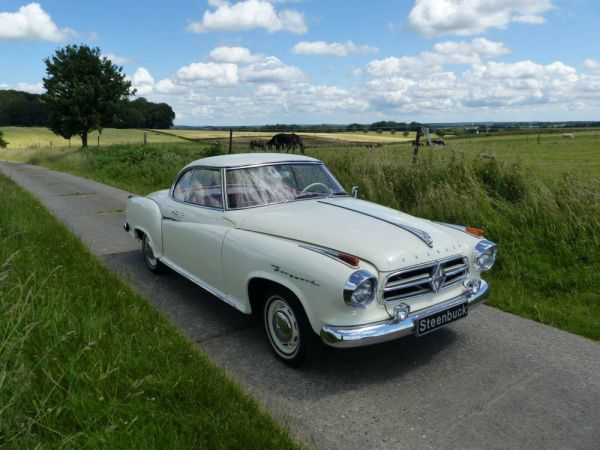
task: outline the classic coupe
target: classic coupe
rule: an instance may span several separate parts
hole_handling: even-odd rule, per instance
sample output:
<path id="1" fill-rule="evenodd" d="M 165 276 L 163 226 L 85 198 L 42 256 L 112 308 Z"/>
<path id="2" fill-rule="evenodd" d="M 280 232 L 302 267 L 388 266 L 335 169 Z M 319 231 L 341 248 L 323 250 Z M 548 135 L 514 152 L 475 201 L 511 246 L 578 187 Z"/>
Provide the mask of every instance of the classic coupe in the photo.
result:
<path id="1" fill-rule="evenodd" d="M 170 188 L 145 196 L 131 196 L 127 202 L 125 230 L 141 241 L 146 264 L 153 273 L 161 273 L 168 267 L 242 312 L 261 316 L 267 340 L 276 356 L 288 365 L 297 366 L 309 360 L 319 337 L 325 344 L 336 347 L 365 346 L 413 334 L 421 336 L 468 315 L 470 309 L 485 298 L 490 288 L 480 275 L 492 267 L 496 256 L 496 245 L 485 239 L 482 230 L 416 218 L 408 214 L 357 198 L 357 187 L 349 195 L 322 162 L 306 156 L 262 153 L 251 153 L 207 157 L 193 162 L 182 169 Z"/>

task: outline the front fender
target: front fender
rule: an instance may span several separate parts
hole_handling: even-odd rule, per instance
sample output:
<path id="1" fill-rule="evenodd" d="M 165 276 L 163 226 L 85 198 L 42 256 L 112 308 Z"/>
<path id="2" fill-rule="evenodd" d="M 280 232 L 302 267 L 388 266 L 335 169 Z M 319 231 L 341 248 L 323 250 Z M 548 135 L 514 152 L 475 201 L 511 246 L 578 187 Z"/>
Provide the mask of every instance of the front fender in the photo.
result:
<path id="1" fill-rule="evenodd" d="M 250 312 L 250 305 L 248 287 L 251 280 L 257 278 L 265 279 L 280 284 L 293 292 L 302 304 L 314 331 L 318 333 L 324 324 L 353 324 L 368 323 L 389 317 L 384 308 L 376 300 L 366 309 L 352 309 L 343 302 L 343 288 L 348 278 L 355 270 L 348 266 L 316 252 L 300 247 L 298 242 L 269 235 L 236 229 L 229 232 L 224 242 L 222 251 L 224 276 L 229 293 L 243 305 L 243 310 Z"/>

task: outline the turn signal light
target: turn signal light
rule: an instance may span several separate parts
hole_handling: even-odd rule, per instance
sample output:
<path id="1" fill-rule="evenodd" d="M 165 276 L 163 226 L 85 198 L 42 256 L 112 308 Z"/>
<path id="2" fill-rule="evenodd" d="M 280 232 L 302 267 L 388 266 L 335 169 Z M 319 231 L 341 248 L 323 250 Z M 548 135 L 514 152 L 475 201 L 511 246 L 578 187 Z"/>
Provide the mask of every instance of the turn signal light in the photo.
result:
<path id="1" fill-rule="evenodd" d="M 466 227 L 465 231 L 469 233 L 478 237 L 483 238 L 484 236 L 484 231 L 482 230 L 470 227 Z"/>
<path id="2" fill-rule="evenodd" d="M 360 259 L 354 256 L 341 252 L 338 254 L 338 258 L 343 261 L 353 266 L 358 266 Z"/>

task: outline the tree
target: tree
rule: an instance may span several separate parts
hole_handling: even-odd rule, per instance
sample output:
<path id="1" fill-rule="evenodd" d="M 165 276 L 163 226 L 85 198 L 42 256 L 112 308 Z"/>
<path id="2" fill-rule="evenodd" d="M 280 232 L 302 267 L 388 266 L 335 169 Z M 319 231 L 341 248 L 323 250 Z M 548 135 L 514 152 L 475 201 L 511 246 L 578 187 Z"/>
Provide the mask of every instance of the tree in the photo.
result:
<path id="1" fill-rule="evenodd" d="M 444 130 L 440 129 L 437 129 L 435 132 L 435 133 L 438 137 L 442 138 L 446 135 L 445 134 Z"/>
<path id="2" fill-rule="evenodd" d="M 85 45 L 69 45 L 59 50 L 51 57 L 45 59 L 47 77 L 43 79 L 45 90 L 44 101 L 48 108 L 48 126 L 56 134 L 68 139 L 75 135 L 80 136 L 83 147 L 87 147 L 88 135 L 90 131 L 96 130 L 101 131 L 104 126 L 115 121 L 115 117 L 122 109 L 128 97 L 135 93 L 122 71 L 122 67 L 115 65 L 106 57 L 101 57 L 99 48 L 91 48 Z"/>
<path id="3" fill-rule="evenodd" d="M 3 133 L 0 129 L 0 148 L 6 148 L 8 144 L 3 138 Z"/>

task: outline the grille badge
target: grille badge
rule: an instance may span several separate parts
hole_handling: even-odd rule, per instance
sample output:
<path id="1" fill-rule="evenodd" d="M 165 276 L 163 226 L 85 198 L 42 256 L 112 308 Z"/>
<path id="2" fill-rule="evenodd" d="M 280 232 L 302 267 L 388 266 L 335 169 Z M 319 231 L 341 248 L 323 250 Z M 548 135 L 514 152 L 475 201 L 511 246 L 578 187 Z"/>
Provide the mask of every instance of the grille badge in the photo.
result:
<path id="1" fill-rule="evenodd" d="M 445 272 L 443 267 L 438 263 L 435 267 L 434 273 L 433 274 L 431 278 L 431 286 L 433 291 L 437 293 L 445 280 L 446 276 Z"/>

